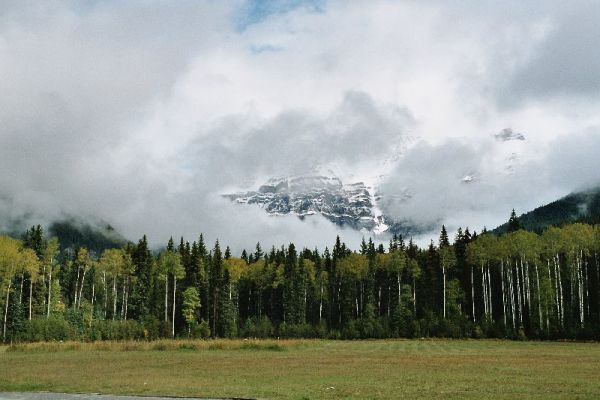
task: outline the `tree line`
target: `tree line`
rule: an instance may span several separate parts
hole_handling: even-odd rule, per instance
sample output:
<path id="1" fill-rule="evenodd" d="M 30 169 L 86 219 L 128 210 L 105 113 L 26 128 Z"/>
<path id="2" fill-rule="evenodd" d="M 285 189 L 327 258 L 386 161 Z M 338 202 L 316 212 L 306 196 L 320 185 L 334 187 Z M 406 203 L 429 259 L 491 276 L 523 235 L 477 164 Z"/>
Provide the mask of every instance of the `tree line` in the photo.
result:
<path id="1" fill-rule="evenodd" d="M 190 243 L 182 238 L 176 246 L 172 238 L 161 252 L 151 252 L 146 237 L 117 249 L 109 249 L 96 256 L 83 247 L 60 252 L 57 238 L 46 238 L 41 227 L 31 227 L 20 240 L 0 235 L 0 301 L 3 341 L 146 339 L 166 337 L 321 337 L 326 338 L 445 337 L 557 339 L 561 338 L 600 339 L 600 226 L 579 223 L 549 228 L 540 235 L 520 229 L 519 222 L 513 211 L 507 233 L 499 236 L 485 231 L 479 234 L 460 229 L 451 242 L 444 226 L 438 240 L 423 249 L 395 234 L 387 246 L 362 239 L 359 250 L 353 251 L 338 238 L 330 249 L 297 249 L 293 243 L 264 251 L 259 242 L 252 251 L 243 251 L 240 257 L 234 257 L 227 246 L 223 252 L 218 241 L 209 249 L 201 236 Z"/>

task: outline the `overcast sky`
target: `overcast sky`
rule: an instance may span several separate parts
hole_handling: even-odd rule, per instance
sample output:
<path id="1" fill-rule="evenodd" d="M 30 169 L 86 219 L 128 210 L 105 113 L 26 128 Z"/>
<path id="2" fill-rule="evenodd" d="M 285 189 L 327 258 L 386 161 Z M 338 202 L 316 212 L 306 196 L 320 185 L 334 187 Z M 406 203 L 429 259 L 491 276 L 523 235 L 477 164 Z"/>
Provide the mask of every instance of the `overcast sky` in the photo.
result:
<path id="1" fill-rule="evenodd" d="M 325 247 L 339 232 L 351 244 L 359 242 L 361 233 L 342 231 L 318 216 L 303 222 L 293 217 L 270 218 L 259 208 L 233 205 L 219 195 L 229 191 L 258 186 L 265 178 L 332 170 L 345 180 L 379 178 L 385 213 L 426 226 L 494 227 L 506 219 L 512 207 L 522 213 L 568 193 L 600 183 L 600 3 L 593 1 L 324 1 L 50 1 L 0 0 L 0 217 L 3 223 L 26 215 L 34 223 L 71 215 L 107 221 L 132 240 L 147 232 L 154 244 L 182 235 L 192 239 L 202 231 L 212 240 L 218 237 L 238 249 L 260 242 L 279 245 L 293 240 L 303 245 Z M 515 134 L 513 141 L 494 136 L 508 128 Z"/>

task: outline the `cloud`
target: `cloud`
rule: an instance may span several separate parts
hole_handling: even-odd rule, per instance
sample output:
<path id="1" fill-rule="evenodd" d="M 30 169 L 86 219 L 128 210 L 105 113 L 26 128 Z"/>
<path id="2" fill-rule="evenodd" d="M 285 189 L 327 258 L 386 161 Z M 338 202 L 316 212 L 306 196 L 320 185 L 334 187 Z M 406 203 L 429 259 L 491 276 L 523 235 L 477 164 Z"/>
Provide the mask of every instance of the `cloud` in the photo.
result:
<path id="1" fill-rule="evenodd" d="M 323 219 L 270 218 L 257 208 L 235 206 L 219 196 L 230 189 L 257 185 L 269 177 L 331 171 L 350 180 L 386 176 L 381 187 L 386 210 L 399 218 L 408 217 L 421 224 L 489 226 L 504 220 L 508 207 L 523 211 L 579 187 L 594 184 L 598 168 L 593 154 L 600 146 L 595 139 L 600 125 L 596 65 L 599 61 L 590 43 L 596 38 L 597 6 L 583 1 L 581 7 L 557 2 L 455 3 L 436 1 L 287 1 L 269 8 L 259 1 L 139 2 L 2 2 L 0 16 L 0 216 L 4 220 L 48 221 L 66 215 L 104 219 L 133 240 L 146 232 L 154 243 L 163 243 L 172 235 L 193 238 L 201 232 L 239 248 L 252 246 L 258 239 L 266 245 L 293 241 L 322 247 L 340 232 L 352 243 L 359 243 L 359 233 L 340 230 Z M 506 127 L 522 133 L 527 139 L 502 143 L 492 137 Z M 475 177 L 470 184 L 462 181 L 466 175 Z"/>
<path id="2" fill-rule="evenodd" d="M 495 227 L 506 221 L 512 207 L 523 213 L 574 191 L 600 186 L 597 152 L 600 147 L 600 127 L 556 139 L 549 144 L 549 150 L 537 158 L 527 158 L 522 143 L 494 141 L 490 139 L 473 142 L 450 141 L 435 145 L 420 143 L 412 148 L 402 159 L 380 188 L 384 198 L 383 211 L 398 221 L 406 220 L 424 226 L 433 226 L 437 229 L 443 223 L 452 231 L 465 226 L 477 229 Z M 503 153 L 509 157 L 497 157 Z"/>
<path id="3" fill-rule="evenodd" d="M 508 84 L 508 90 L 514 95 L 530 98 L 538 98 L 568 96 L 583 96 L 597 99 L 600 94 L 600 55 L 593 49 L 600 40 L 600 33 L 596 27 L 600 18 L 600 3 L 583 1 L 575 7 L 563 6 L 557 7 L 557 12 L 551 20 L 547 34 L 536 45 L 531 53 L 517 69 Z"/>

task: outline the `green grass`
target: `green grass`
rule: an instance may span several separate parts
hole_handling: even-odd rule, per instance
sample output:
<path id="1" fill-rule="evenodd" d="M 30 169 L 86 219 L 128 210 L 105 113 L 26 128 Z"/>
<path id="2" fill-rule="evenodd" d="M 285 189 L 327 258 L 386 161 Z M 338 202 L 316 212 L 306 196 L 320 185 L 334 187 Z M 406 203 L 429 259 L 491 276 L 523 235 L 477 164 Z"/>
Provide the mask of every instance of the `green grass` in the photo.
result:
<path id="1" fill-rule="evenodd" d="M 532 399 L 600 399 L 600 343 L 422 340 L 330 341 L 236 341 L 219 340 L 214 341 L 105 342 L 97 343 L 47 343 L 0 347 L 0 391 L 32 391 L 91 392 L 129 394 L 156 394 L 176 396 L 228 396 L 279 399 L 423 399 L 484 398 L 505 399 L 523 398 Z"/>

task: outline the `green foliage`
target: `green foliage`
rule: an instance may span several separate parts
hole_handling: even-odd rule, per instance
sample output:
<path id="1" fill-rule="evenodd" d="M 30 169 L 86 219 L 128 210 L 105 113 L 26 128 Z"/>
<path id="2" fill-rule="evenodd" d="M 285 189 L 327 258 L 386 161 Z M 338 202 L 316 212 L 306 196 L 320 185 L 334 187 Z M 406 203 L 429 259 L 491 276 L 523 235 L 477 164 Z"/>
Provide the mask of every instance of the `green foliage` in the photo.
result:
<path id="1" fill-rule="evenodd" d="M 245 321 L 240 333 L 241 333 L 240 337 L 251 338 L 269 338 L 275 336 L 275 328 L 270 320 L 266 316 L 258 319 L 254 318 L 249 318 Z"/>
<path id="2" fill-rule="evenodd" d="M 197 322 L 197 313 L 200 306 L 200 300 L 197 288 L 192 287 L 188 287 L 183 294 L 183 307 L 182 312 L 189 329 Z"/>
<path id="3" fill-rule="evenodd" d="M 345 339 L 400 337 L 465 337 L 598 339 L 600 331 L 600 227 L 579 223 L 549 228 L 541 234 L 512 229 L 518 227 L 519 219 L 513 212 L 510 233 L 501 236 L 485 233 L 478 235 L 459 230 L 452 244 L 444 226 L 440 235 L 440 247 L 418 248 L 411 240 L 406 246 L 401 238 L 392 238 L 388 251 L 371 240 L 363 240 L 359 252 L 353 252 L 338 237 L 331 252 L 296 248 L 294 244 L 264 252 L 260 245 L 245 259 L 222 255 L 218 241 L 210 252 L 202 239 L 191 243 L 181 240 L 177 248 L 171 239 L 166 250 L 156 255 L 151 252 L 146 238 L 122 248 L 106 249 L 99 257 L 84 247 L 75 249 L 66 257 L 59 257 L 57 240 L 45 240 L 42 228 L 34 227 L 20 241 L 0 236 L 0 307 L 5 341 L 157 339 L 167 337 L 279 337 L 294 338 L 311 337 Z"/>
<path id="4" fill-rule="evenodd" d="M 201 319 L 200 323 L 196 324 L 192 327 L 190 336 L 193 338 L 198 338 L 205 339 L 210 337 L 211 333 L 210 328 L 207 322 Z"/>

